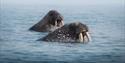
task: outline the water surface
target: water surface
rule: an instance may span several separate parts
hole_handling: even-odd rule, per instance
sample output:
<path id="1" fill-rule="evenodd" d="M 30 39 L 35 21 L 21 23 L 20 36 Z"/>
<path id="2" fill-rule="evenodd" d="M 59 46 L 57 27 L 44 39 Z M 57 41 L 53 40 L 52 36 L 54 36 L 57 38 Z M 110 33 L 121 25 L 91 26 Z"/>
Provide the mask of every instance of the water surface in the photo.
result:
<path id="1" fill-rule="evenodd" d="M 31 63 L 38 62 L 51 63 L 49 62 L 56 63 L 61 63 L 59 62 L 66 63 L 125 63 L 125 59 L 124 61 L 125 55 L 125 31 L 124 33 L 125 27 L 125 8 L 121 6 L 114 6 L 102 7 L 96 6 L 86 7 L 81 7 L 53 6 L 6 6 L 2 5 L 0 9 L 0 63 Z M 50 9 L 54 9 L 60 12 L 64 17 L 64 21 L 65 23 L 69 23 L 77 21 L 79 21 L 88 25 L 90 29 L 92 38 L 92 41 L 87 44 L 77 43 L 65 43 L 51 42 L 35 41 L 38 39 L 46 35 L 47 35 L 47 33 L 43 33 L 30 31 L 28 29 L 44 17 L 44 16 Z"/>

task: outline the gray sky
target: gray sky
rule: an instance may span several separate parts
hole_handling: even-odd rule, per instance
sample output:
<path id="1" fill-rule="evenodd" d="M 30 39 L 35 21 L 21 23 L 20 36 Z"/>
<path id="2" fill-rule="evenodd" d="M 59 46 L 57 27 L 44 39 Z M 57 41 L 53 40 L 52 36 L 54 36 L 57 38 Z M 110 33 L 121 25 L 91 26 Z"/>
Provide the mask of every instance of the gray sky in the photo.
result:
<path id="1" fill-rule="evenodd" d="M 49 5 L 47 4 L 52 5 L 114 5 L 112 4 L 119 5 L 124 5 L 125 3 L 124 4 L 125 0 L 0 0 L 1 2 L 1 4 L 16 4 L 25 5 L 23 4 L 28 5 L 33 5 L 31 4 L 36 5 L 34 4 L 38 5 L 36 4 L 43 5 L 41 4 L 47 5 L 45 4 Z"/>

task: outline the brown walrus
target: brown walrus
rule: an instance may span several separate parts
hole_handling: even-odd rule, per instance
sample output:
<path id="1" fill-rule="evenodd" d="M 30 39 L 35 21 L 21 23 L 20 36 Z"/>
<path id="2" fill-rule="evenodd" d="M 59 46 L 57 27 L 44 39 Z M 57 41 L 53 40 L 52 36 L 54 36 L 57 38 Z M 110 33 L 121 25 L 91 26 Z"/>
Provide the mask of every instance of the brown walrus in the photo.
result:
<path id="1" fill-rule="evenodd" d="M 53 31 L 58 28 L 59 28 L 64 25 L 63 21 L 63 17 L 60 13 L 55 10 L 51 10 L 46 14 L 48 15 L 44 15 L 46 16 L 41 20 L 39 21 L 41 22 L 39 22 L 30 28 L 30 30 L 36 31 L 39 32 L 44 32 Z"/>
<path id="2" fill-rule="evenodd" d="M 90 41 L 90 36 L 88 32 L 89 32 L 88 26 L 79 22 L 73 22 L 75 23 L 66 24 L 60 28 L 59 28 L 54 31 L 50 33 L 46 36 L 38 40 L 53 42 L 86 42 Z"/>

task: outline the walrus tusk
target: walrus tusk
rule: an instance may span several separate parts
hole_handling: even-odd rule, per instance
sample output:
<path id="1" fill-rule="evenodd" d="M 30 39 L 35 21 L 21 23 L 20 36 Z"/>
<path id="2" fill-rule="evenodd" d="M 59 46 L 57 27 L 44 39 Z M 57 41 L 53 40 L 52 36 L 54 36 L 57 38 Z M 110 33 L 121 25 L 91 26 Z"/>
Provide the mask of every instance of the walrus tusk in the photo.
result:
<path id="1" fill-rule="evenodd" d="M 57 21 L 55 21 L 55 26 L 57 26 Z"/>
<path id="2" fill-rule="evenodd" d="M 91 38 L 89 33 L 87 32 L 86 31 L 86 35 L 85 35 L 88 41 L 91 41 Z"/>
<path id="3" fill-rule="evenodd" d="M 81 32 L 79 35 L 79 39 L 78 40 L 79 42 L 83 42 L 84 38 L 83 40 L 83 36 Z"/>
<path id="4" fill-rule="evenodd" d="M 65 22 L 61 21 L 61 24 L 64 25 L 64 23 Z"/>

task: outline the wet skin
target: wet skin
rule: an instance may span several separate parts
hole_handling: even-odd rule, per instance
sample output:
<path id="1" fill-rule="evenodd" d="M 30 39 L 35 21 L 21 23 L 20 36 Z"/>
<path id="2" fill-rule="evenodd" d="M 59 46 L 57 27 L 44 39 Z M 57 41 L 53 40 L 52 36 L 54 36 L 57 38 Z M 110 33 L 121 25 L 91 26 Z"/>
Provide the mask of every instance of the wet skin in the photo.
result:
<path id="1" fill-rule="evenodd" d="M 60 28 L 59 28 L 54 31 L 50 33 L 46 36 L 38 40 L 46 41 L 49 42 L 47 41 L 52 42 L 85 42 L 86 40 L 86 42 L 90 41 L 90 36 L 88 32 L 89 32 L 88 26 L 79 22 L 73 22 L 75 23 L 66 24 Z"/>
<path id="2" fill-rule="evenodd" d="M 28 30 L 31 30 L 39 32 L 49 32 L 54 31 L 54 30 L 59 28 L 63 26 L 64 24 L 63 20 L 63 16 L 58 12 L 56 10 L 52 10 L 48 12 L 44 17 L 44 18 L 37 23 Z"/>

